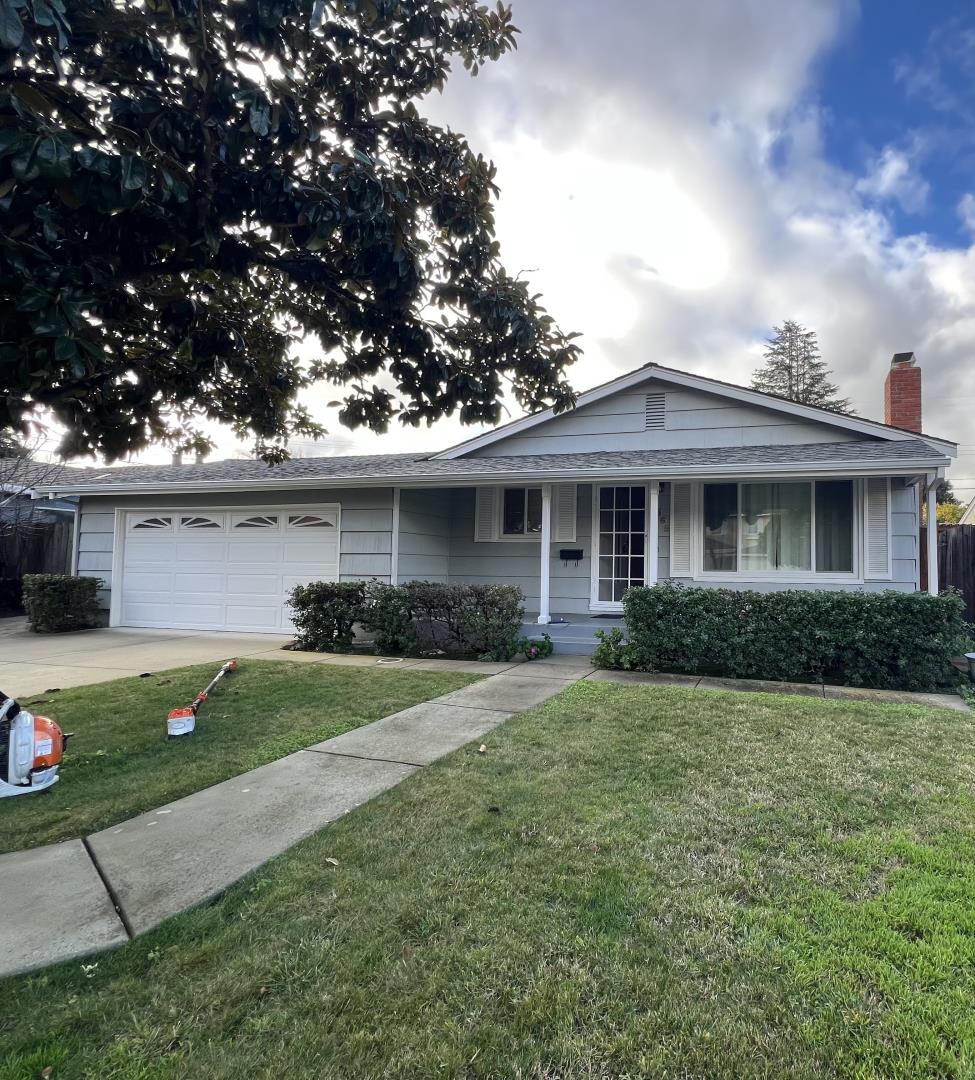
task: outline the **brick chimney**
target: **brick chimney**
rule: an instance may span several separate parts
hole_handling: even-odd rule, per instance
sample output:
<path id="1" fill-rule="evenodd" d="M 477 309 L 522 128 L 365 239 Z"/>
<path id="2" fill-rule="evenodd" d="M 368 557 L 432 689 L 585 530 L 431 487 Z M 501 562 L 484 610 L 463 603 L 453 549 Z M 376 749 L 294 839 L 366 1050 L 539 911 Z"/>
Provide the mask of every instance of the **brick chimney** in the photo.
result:
<path id="1" fill-rule="evenodd" d="M 885 411 L 885 423 L 916 432 L 922 431 L 922 375 L 912 351 L 894 354 L 886 379 L 884 395 Z"/>

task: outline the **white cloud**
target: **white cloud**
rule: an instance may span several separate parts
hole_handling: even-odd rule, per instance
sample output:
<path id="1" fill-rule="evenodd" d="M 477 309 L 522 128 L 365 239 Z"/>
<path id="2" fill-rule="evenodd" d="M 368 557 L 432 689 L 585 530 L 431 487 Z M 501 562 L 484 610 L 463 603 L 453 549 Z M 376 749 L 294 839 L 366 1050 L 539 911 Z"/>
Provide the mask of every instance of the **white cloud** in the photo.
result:
<path id="1" fill-rule="evenodd" d="M 905 211 L 912 212 L 923 210 L 931 187 L 918 173 L 906 153 L 888 145 L 871 164 L 868 174 L 857 182 L 856 190 L 863 195 L 884 200 L 895 200 Z"/>
<path id="2" fill-rule="evenodd" d="M 957 207 L 957 212 L 965 227 L 969 231 L 975 233 L 975 194 L 968 192 L 963 195 L 959 201 Z"/>

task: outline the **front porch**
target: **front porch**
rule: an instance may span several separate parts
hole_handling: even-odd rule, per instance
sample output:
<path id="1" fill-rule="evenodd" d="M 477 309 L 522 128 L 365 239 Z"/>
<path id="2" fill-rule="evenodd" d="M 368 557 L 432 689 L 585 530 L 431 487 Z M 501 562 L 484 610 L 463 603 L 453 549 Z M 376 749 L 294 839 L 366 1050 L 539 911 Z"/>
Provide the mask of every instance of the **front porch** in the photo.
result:
<path id="1" fill-rule="evenodd" d="M 456 583 L 517 585 L 525 597 L 524 635 L 532 638 L 548 631 L 557 652 L 590 656 L 599 630 L 623 629 L 622 598 L 627 588 L 671 581 L 721 588 L 767 591 L 798 589 L 917 591 L 920 587 L 919 517 L 922 499 L 933 500 L 936 477 L 833 474 L 827 477 L 785 475 L 777 480 L 730 476 L 691 482 L 653 479 L 422 490 L 403 488 L 395 492 L 392 581 L 427 580 Z"/>
<path id="2" fill-rule="evenodd" d="M 624 621 L 620 615 L 601 614 L 583 615 L 585 614 L 563 615 L 553 614 L 551 623 L 539 625 L 537 612 L 527 612 L 522 628 L 522 634 L 529 638 L 540 638 L 543 633 L 547 633 L 552 639 L 555 653 L 569 655 L 590 656 L 598 644 L 596 632 L 600 630 L 608 631 L 617 628 L 625 631 Z"/>

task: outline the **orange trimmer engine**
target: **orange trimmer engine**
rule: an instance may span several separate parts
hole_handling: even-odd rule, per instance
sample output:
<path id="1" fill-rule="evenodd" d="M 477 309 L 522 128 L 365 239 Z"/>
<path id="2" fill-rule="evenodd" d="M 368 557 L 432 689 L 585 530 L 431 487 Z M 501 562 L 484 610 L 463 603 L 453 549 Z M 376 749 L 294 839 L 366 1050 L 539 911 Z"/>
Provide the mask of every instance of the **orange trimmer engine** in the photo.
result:
<path id="1" fill-rule="evenodd" d="M 43 791 L 52 787 L 58 780 L 66 742 L 70 736 L 62 732 L 58 724 L 46 717 L 36 716 L 20 706 L 16 700 L 0 691 L 0 798 Z"/>
<path id="2" fill-rule="evenodd" d="M 167 720 L 167 737 L 172 738 L 192 733 L 195 729 L 196 717 L 200 706 L 209 699 L 210 694 L 224 676 L 236 672 L 237 668 L 237 659 L 231 659 L 226 662 L 207 686 L 200 692 L 189 706 L 173 709 L 169 714 Z"/>

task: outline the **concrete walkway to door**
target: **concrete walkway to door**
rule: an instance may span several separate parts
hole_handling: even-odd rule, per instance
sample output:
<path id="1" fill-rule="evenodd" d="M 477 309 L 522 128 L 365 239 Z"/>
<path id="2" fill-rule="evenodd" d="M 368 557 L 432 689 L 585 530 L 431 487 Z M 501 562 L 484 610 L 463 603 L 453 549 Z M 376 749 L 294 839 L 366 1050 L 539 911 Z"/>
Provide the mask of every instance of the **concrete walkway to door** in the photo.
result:
<path id="1" fill-rule="evenodd" d="M 64 634 L 34 634 L 29 631 L 23 618 L 0 619 L 0 689 L 21 699 L 49 690 L 81 686 L 193 664 L 226 659 L 233 656 L 275 658 L 288 657 L 280 649 L 291 640 L 291 635 L 279 635 L 123 628 L 104 628 Z"/>

